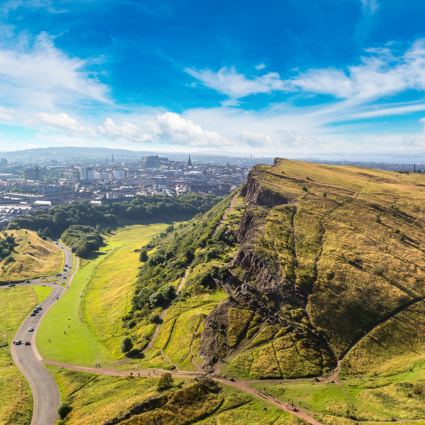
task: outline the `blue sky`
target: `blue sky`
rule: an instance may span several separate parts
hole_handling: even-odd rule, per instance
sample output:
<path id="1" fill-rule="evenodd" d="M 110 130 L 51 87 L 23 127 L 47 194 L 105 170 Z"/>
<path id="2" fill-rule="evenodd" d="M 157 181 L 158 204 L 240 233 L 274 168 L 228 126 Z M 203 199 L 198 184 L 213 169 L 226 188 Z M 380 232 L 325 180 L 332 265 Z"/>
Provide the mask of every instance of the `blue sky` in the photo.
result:
<path id="1" fill-rule="evenodd" d="M 0 150 L 55 146 L 101 146 L 155 151 L 218 152 L 242 155 L 312 155 L 316 154 L 423 151 L 425 146 L 425 7 L 421 1 L 338 0 L 232 1 L 178 1 L 86 0 L 82 1 L 11 0 L 0 3 Z"/>

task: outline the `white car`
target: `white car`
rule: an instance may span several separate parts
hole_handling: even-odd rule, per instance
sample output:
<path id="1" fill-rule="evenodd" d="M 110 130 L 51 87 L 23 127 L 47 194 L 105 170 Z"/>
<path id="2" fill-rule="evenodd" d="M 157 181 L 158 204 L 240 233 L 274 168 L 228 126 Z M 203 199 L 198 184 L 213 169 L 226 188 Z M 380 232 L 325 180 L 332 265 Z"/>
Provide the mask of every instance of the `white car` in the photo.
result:
<path id="1" fill-rule="evenodd" d="M 21 340 L 17 340 L 15 341 L 14 342 L 15 345 L 19 345 L 23 342 Z"/>
<path id="2" fill-rule="evenodd" d="M 28 330 L 28 332 L 33 332 L 34 330 L 34 328 L 33 327 L 29 327 Z"/>
<path id="3" fill-rule="evenodd" d="M 42 310 L 42 307 L 38 305 L 38 306 L 35 307 L 36 310 Z"/>

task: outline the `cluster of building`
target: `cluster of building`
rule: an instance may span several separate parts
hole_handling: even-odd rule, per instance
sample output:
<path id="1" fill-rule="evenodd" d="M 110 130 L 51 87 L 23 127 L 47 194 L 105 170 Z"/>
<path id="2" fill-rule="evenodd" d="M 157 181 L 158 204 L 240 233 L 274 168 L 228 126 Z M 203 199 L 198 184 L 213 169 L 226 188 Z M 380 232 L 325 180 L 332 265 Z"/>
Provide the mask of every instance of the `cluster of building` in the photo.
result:
<path id="1" fill-rule="evenodd" d="M 32 214 L 34 210 L 69 202 L 87 200 L 95 204 L 101 204 L 128 199 L 138 195 L 155 195 L 172 196 L 190 192 L 201 194 L 213 194 L 219 196 L 225 196 L 245 181 L 251 166 L 221 164 L 193 163 L 189 155 L 188 161 L 171 161 L 166 158 L 155 155 L 144 156 L 141 160 L 116 162 L 113 156 L 103 163 L 83 164 L 54 161 L 27 166 L 17 163 L 0 162 L 0 222 L 6 222 L 14 217 L 20 217 Z"/>

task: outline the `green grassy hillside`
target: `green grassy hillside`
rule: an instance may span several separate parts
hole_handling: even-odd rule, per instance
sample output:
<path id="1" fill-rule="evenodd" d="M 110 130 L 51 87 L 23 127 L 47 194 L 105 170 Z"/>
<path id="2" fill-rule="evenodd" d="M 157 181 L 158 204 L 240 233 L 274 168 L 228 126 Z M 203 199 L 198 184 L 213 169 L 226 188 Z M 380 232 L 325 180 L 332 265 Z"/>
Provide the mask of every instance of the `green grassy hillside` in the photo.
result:
<path id="1" fill-rule="evenodd" d="M 21 281 L 30 278 L 44 276 L 50 276 L 62 270 L 63 255 L 60 249 L 50 241 L 41 239 L 35 232 L 28 230 L 11 230 L 9 231 L 0 233 L 0 238 L 4 239 L 8 236 L 13 236 L 15 242 L 15 246 L 10 256 L 14 260 L 9 262 L 4 259 L 0 263 L 0 281 Z"/>
<path id="2" fill-rule="evenodd" d="M 425 176 L 352 167 L 335 167 L 279 159 L 274 166 L 255 166 L 245 186 L 237 193 L 224 200 L 203 216 L 199 216 L 174 231 L 155 239 L 145 248 L 146 254 L 135 287 L 132 308 L 124 318 L 125 323 L 147 323 L 152 315 L 161 312 L 170 302 L 162 294 L 169 285 L 177 287 L 186 269 L 188 273 L 183 290 L 168 309 L 153 348 L 162 350 L 171 363 L 183 370 L 203 369 L 246 378 L 290 378 L 322 375 L 330 372 L 348 349 L 366 332 L 424 296 L 425 260 Z M 422 338 L 418 338 L 409 348 L 399 348 L 384 352 L 381 344 L 362 357 L 360 346 L 349 356 L 351 372 L 362 371 L 370 361 L 379 373 L 392 368 L 397 371 L 421 359 Z M 413 337 L 413 328 L 403 336 L 410 341 Z M 392 366 L 381 365 L 384 357 Z M 230 211 L 224 216 L 232 200 Z"/>
<path id="3" fill-rule="evenodd" d="M 126 412 L 133 406 L 145 402 L 146 406 L 142 413 L 133 415 L 130 419 L 118 421 L 122 424 L 168 424 L 172 425 L 197 423 L 206 425 L 233 424 L 248 425 L 262 423 L 266 425 L 276 424 L 281 425 L 303 425 L 307 423 L 265 402 L 260 401 L 237 389 L 208 380 L 192 381 L 175 378 L 173 388 L 162 392 L 157 389 L 158 378 L 138 378 L 101 376 L 48 366 L 60 388 L 62 401 L 69 404 L 71 411 L 60 424 L 74 425 L 101 424 L 118 416 L 122 412 Z"/>

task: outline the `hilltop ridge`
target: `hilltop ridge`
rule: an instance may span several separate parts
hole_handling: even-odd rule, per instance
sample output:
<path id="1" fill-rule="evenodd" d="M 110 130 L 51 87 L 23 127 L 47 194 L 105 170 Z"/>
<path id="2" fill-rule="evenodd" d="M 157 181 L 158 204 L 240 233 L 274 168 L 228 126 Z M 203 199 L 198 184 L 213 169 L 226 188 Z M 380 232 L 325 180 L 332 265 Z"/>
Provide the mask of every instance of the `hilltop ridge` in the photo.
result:
<path id="1" fill-rule="evenodd" d="M 194 366 L 189 360 L 192 352 L 198 366 L 209 372 L 214 371 L 242 377 L 271 378 L 315 376 L 330 372 L 354 342 L 366 332 L 412 303 L 424 297 L 425 256 L 423 251 L 425 237 L 423 212 L 425 208 L 425 177 L 418 174 L 409 174 L 352 167 L 321 165 L 291 161 L 276 158 L 273 166 L 257 165 L 252 170 L 245 185 L 206 214 L 198 217 L 165 237 L 155 240 L 147 262 L 142 266 L 136 295 L 147 290 L 161 292 L 161 286 L 181 276 L 187 266 L 189 271 L 183 292 L 173 303 L 166 315 L 159 336 L 162 345 L 155 344 L 173 358 L 179 358 L 168 346 L 180 333 L 189 332 L 187 347 L 179 347 L 181 358 L 176 364 Z M 193 329 L 187 329 L 178 320 L 184 310 L 188 321 L 192 318 L 189 306 L 206 306 Z M 214 230 L 233 198 L 234 204 L 219 233 Z M 139 308 L 151 308 L 147 302 Z"/>

